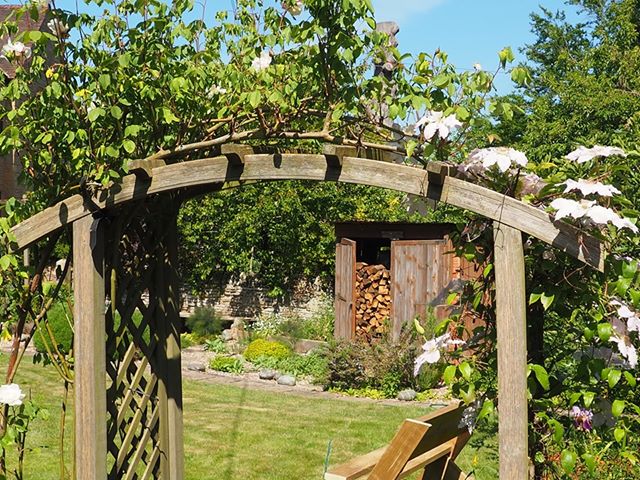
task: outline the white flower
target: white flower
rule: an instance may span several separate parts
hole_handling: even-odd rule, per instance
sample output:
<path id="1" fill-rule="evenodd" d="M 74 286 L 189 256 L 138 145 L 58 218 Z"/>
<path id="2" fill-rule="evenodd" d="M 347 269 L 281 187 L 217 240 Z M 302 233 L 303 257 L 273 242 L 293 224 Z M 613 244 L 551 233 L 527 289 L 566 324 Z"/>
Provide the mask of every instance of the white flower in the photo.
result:
<path id="1" fill-rule="evenodd" d="M 416 128 L 421 128 L 424 124 L 424 132 L 423 132 L 425 140 L 430 140 L 437 134 L 440 139 L 446 139 L 454 128 L 462 126 L 462 124 L 453 114 L 445 117 L 443 116 L 443 112 L 435 111 L 430 111 L 416 123 Z"/>
<path id="2" fill-rule="evenodd" d="M 27 46 L 23 43 L 18 41 L 14 43 L 9 38 L 7 42 L 2 48 L 2 52 L 3 56 L 8 57 L 23 58 L 28 59 L 31 55 L 31 48 Z"/>
<path id="3" fill-rule="evenodd" d="M 631 368 L 636 368 L 638 364 L 638 356 L 636 348 L 632 345 L 630 340 L 628 336 L 619 334 L 615 334 L 611 337 L 611 341 L 617 344 L 618 349 L 621 355 L 626 359 L 629 364 Z"/>
<path id="4" fill-rule="evenodd" d="M 418 375 L 422 366 L 426 363 L 431 363 L 429 364 L 437 363 L 441 357 L 440 350 L 450 346 L 462 345 L 466 342 L 458 339 L 452 339 L 449 333 L 445 334 L 427 341 L 422 347 L 423 353 L 416 358 L 414 369 L 414 376 Z"/>
<path id="5" fill-rule="evenodd" d="M 621 148 L 615 147 L 597 145 L 591 148 L 587 148 L 583 146 L 580 146 L 575 150 L 568 154 L 565 158 L 573 161 L 577 161 L 577 163 L 584 163 L 598 157 L 607 157 L 613 155 L 619 155 L 625 157 L 627 156 L 625 152 Z"/>
<path id="6" fill-rule="evenodd" d="M 69 27 L 60 20 L 56 18 L 50 20 L 47 24 L 48 29 L 59 38 L 66 38 L 68 35 Z"/>
<path id="7" fill-rule="evenodd" d="M 612 306 L 617 307 L 617 315 L 622 319 L 626 320 L 626 325 L 620 326 L 618 328 L 622 334 L 626 334 L 629 332 L 636 331 L 640 335 L 640 316 L 637 312 L 633 310 L 626 304 L 616 299 L 613 299 L 608 303 Z"/>
<path id="8" fill-rule="evenodd" d="M 478 400 L 470 406 L 464 409 L 458 427 L 459 428 L 467 427 L 469 434 L 472 434 L 476 424 L 476 419 L 479 407 L 480 407 L 480 401 Z"/>
<path id="9" fill-rule="evenodd" d="M 299 15 L 302 11 L 303 6 L 303 2 L 300 0 L 296 0 L 296 1 L 291 4 L 292 3 L 286 2 L 282 2 L 282 8 L 289 13 L 294 16 Z"/>
<path id="10" fill-rule="evenodd" d="M 491 148 L 477 149 L 473 150 L 469 156 L 469 161 L 480 161 L 486 170 L 497 164 L 499 170 L 504 173 L 511 167 L 512 163 L 514 163 L 522 167 L 527 166 L 527 159 L 525 154 L 512 148 L 504 147 L 489 147 Z"/>
<path id="11" fill-rule="evenodd" d="M 207 94 L 209 98 L 211 98 L 216 95 L 220 95 L 225 94 L 227 93 L 227 89 L 222 88 L 218 85 L 214 85 L 209 89 L 208 94 Z"/>
<path id="12" fill-rule="evenodd" d="M 473 69 L 478 72 L 481 71 L 482 71 L 482 65 L 479 63 L 474 63 L 473 65 Z"/>
<path id="13" fill-rule="evenodd" d="M 269 51 L 263 51 L 260 56 L 255 58 L 252 62 L 252 69 L 258 72 L 264 70 L 270 66 L 272 60 L 271 55 Z"/>
<path id="14" fill-rule="evenodd" d="M 530 195 L 537 195 L 546 184 L 539 176 L 534 173 L 527 173 L 526 175 L 522 176 L 520 180 L 521 184 L 520 194 L 521 196 Z"/>
<path id="15" fill-rule="evenodd" d="M 616 194 L 622 193 L 615 187 L 611 185 L 606 185 L 599 182 L 595 182 L 581 179 L 577 181 L 570 179 L 563 183 L 566 185 L 565 193 L 576 190 L 581 192 L 585 196 L 592 194 L 596 194 L 602 196 L 610 197 Z"/>
<path id="16" fill-rule="evenodd" d="M 25 396 L 20 389 L 19 385 L 13 383 L 0 386 L 0 404 L 5 404 L 11 406 L 17 406 L 21 405 L 23 400 Z"/>
<path id="17" fill-rule="evenodd" d="M 588 218 L 594 223 L 604 225 L 610 222 L 619 229 L 627 228 L 636 233 L 638 232 L 638 227 L 632 223 L 628 218 L 621 217 L 611 209 L 596 205 L 594 201 L 585 200 L 577 201 L 569 199 L 558 198 L 551 202 L 550 206 L 557 211 L 555 215 L 556 220 L 567 217 L 571 217 L 576 219 L 583 218 Z"/>

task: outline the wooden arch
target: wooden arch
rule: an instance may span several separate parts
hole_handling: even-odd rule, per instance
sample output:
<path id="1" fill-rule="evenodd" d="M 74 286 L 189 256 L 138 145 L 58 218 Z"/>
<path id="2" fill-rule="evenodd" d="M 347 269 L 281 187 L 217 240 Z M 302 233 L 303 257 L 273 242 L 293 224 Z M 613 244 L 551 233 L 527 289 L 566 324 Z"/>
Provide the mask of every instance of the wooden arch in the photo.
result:
<path id="1" fill-rule="evenodd" d="M 75 406 L 76 470 L 78 479 L 158 478 L 176 480 L 183 478 L 182 403 L 179 333 L 176 222 L 180 198 L 203 191 L 255 181 L 306 180 L 344 182 L 387 188 L 440 201 L 474 212 L 494 220 L 498 361 L 500 478 L 520 480 L 528 479 L 527 436 L 527 372 L 525 276 L 522 231 L 558 248 L 598 270 L 604 270 L 604 251 L 599 241 L 564 222 L 555 222 L 547 213 L 515 199 L 449 175 L 448 167 L 433 164 L 424 169 L 351 156 L 295 154 L 256 154 L 244 147 L 224 155 L 170 164 L 160 161 L 133 162 L 132 171 L 119 185 L 91 196 L 75 195 L 31 217 L 12 229 L 19 249 L 26 247 L 67 225 L 73 225 L 74 294 L 76 389 Z M 135 266 L 124 269 L 122 260 L 126 256 Z M 134 319 L 134 309 L 142 311 L 142 319 Z M 132 230 L 135 240 L 122 234 Z"/>

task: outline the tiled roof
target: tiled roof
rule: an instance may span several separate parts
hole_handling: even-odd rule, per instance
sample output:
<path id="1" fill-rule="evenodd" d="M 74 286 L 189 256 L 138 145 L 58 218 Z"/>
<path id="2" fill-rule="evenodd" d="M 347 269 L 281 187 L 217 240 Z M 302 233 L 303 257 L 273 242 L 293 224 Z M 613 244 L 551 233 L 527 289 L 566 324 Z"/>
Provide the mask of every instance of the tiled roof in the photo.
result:
<path id="1" fill-rule="evenodd" d="M 37 20 L 33 20 L 28 14 L 23 14 L 17 22 L 19 31 L 41 30 L 45 24 L 46 16 L 46 10 L 42 10 Z M 23 7 L 20 5 L 0 5 L 0 22 L 11 21 L 16 21 L 16 10 Z M 7 78 L 15 78 L 15 66 L 4 57 L 0 57 L 0 69 Z M 0 50 L 7 42 L 8 38 L 4 37 L 0 39 Z"/>

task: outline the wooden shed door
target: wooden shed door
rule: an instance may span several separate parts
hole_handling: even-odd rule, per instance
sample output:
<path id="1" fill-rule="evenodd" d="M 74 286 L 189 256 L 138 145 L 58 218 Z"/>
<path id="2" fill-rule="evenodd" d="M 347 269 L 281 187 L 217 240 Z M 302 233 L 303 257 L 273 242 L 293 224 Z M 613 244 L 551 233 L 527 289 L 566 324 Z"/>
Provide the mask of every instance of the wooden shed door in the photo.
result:
<path id="1" fill-rule="evenodd" d="M 441 317 L 445 308 L 437 308 L 446 302 L 446 294 L 445 289 L 451 279 L 451 255 L 447 254 L 451 247 L 447 240 L 426 240 L 404 241 L 399 240 L 391 242 L 392 314 L 392 333 L 394 339 L 398 339 L 404 323 L 412 321 L 415 317 L 424 315 L 429 306 L 434 307 L 436 316 Z"/>
<path id="2" fill-rule="evenodd" d="M 349 239 L 342 239 L 336 246 L 336 261 L 335 290 L 335 338 L 351 339 L 355 333 L 355 314 L 354 303 L 355 292 L 356 242 Z"/>

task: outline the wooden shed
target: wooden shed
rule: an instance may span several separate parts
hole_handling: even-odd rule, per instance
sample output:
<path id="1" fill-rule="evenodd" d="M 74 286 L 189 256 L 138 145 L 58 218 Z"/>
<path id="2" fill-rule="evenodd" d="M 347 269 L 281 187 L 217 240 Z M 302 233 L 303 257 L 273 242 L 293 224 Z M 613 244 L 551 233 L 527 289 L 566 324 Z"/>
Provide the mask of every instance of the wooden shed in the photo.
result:
<path id="1" fill-rule="evenodd" d="M 450 291 L 458 284 L 457 279 L 473 275 L 473 267 L 454 255 L 449 235 L 455 228 L 454 224 L 432 223 L 423 224 L 407 223 L 351 222 L 336 223 L 335 316 L 335 338 L 365 337 L 369 340 L 381 335 L 385 328 L 390 328 L 393 338 L 399 338 L 403 324 L 410 321 L 432 309 L 437 318 L 443 318 L 447 313 L 446 299 Z"/>

